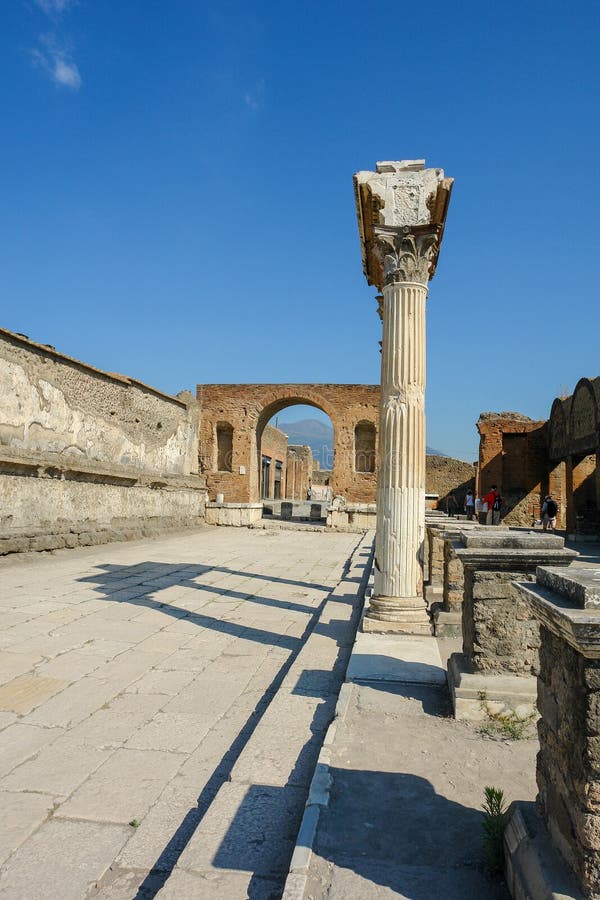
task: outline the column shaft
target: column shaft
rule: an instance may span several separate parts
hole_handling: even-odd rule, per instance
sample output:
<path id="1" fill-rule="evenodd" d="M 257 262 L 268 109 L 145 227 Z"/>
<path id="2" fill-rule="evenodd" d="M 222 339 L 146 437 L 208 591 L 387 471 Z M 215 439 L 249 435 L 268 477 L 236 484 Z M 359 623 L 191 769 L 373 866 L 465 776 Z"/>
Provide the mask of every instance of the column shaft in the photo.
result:
<path id="1" fill-rule="evenodd" d="M 383 286 L 383 327 L 378 485 L 377 502 L 377 533 L 374 595 L 367 617 L 386 624 L 385 631 L 413 631 L 429 633 L 430 627 L 422 596 L 422 548 L 424 537 L 425 482 L 425 313 L 427 287 L 422 283 L 396 282 Z M 367 630 L 379 630 L 375 624 L 364 620 Z"/>

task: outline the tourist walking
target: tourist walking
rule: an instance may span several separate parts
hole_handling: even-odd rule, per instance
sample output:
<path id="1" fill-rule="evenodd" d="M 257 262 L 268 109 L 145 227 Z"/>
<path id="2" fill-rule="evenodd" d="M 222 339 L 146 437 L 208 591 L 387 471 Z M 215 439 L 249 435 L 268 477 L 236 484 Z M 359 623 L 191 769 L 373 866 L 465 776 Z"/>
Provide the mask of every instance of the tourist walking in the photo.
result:
<path id="1" fill-rule="evenodd" d="M 558 507 L 557 503 L 551 494 L 548 494 L 544 499 L 541 510 L 543 529 L 545 531 L 555 531 L 556 526 Z"/>
<path id="2" fill-rule="evenodd" d="M 492 508 L 492 525 L 499 525 L 500 523 L 501 512 L 504 502 L 499 492 L 498 491 Z"/>
<path id="3" fill-rule="evenodd" d="M 447 515 L 451 516 L 455 515 L 458 505 L 456 501 L 455 495 L 451 492 L 447 497 L 446 503 L 446 507 Z"/>
<path id="4" fill-rule="evenodd" d="M 469 489 L 466 494 L 464 504 L 464 511 L 466 514 L 469 521 L 473 520 L 474 511 L 474 507 L 475 501 L 473 491 Z"/>
<path id="5" fill-rule="evenodd" d="M 496 485 L 492 485 L 491 490 L 483 497 L 484 508 L 486 515 L 486 525 L 498 524 L 499 518 L 500 506 L 496 511 L 495 507 L 497 500 L 500 496 Z M 498 520 L 494 522 L 494 512 L 498 512 Z"/>

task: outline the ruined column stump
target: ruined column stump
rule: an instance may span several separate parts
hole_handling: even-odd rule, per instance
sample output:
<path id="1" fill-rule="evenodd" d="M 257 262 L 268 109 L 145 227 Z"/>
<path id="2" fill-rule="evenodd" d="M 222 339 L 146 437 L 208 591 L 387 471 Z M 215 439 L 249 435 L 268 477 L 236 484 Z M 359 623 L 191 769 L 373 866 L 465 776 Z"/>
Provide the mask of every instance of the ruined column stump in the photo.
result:
<path id="1" fill-rule="evenodd" d="M 454 551 L 464 567 L 464 598 L 462 606 L 463 653 L 453 653 L 448 662 L 448 681 L 456 718 L 483 722 L 493 714 L 513 714 L 525 718 L 535 712 L 536 680 L 539 664 L 539 626 L 531 608 L 515 585 L 515 581 L 533 580 L 538 565 L 568 566 L 579 554 L 564 548 L 564 540 L 558 536 L 527 532 L 500 532 L 488 530 L 465 533 L 461 536 L 462 547 Z"/>

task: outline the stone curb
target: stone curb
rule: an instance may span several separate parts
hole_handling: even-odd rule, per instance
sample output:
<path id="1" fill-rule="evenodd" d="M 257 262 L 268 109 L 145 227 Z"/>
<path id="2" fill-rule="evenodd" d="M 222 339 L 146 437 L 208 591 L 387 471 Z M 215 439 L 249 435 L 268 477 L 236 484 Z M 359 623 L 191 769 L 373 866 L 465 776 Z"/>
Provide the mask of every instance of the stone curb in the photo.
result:
<path id="1" fill-rule="evenodd" d="M 302 821 L 299 829 L 284 888 L 282 900 L 303 900 L 321 809 L 327 807 L 329 802 L 329 793 L 332 782 L 329 767 L 332 749 L 337 732 L 338 722 L 344 721 L 351 697 L 353 686 L 352 682 L 344 682 L 340 689 L 333 719 L 326 732 L 311 781 Z M 364 599 L 372 572 L 374 552 L 372 552 L 365 567 L 357 593 Z M 356 549 L 355 555 L 368 543 L 372 542 L 372 536 L 366 535 Z M 351 573 L 352 567 L 346 576 Z"/>

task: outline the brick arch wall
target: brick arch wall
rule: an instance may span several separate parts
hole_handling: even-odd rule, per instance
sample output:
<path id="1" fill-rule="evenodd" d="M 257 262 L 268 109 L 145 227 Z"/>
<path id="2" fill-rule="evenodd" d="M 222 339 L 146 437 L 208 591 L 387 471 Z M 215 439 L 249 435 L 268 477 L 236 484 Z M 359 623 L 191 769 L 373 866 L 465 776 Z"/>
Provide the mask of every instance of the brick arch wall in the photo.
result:
<path id="1" fill-rule="evenodd" d="M 354 463 L 354 427 L 360 421 L 373 422 L 377 436 L 379 409 L 379 385 L 300 384 L 213 384 L 197 386 L 197 397 L 201 410 L 200 444 L 199 453 L 201 470 L 206 476 L 211 500 L 220 492 L 224 493 L 226 502 L 256 502 L 259 497 L 259 450 L 261 433 L 271 417 L 283 409 L 296 404 L 311 405 L 323 411 L 330 417 L 334 432 L 334 464 L 331 484 L 334 494 L 341 494 L 350 502 L 374 502 L 376 494 L 376 473 L 356 473 Z M 216 432 L 216 422 L 224 420 L 230 422 L 234 428 L 232 472 L 217 472 L 214 468 Z"/>
<path id="2" fill-rule="evenodd" d="M 569 448 L 571 453 L 592 452 L 598 448 L 598 403 L 593 383 L 588 378 L 582 378 L 577 384 L 572 397 L 569 421 Z"/>

